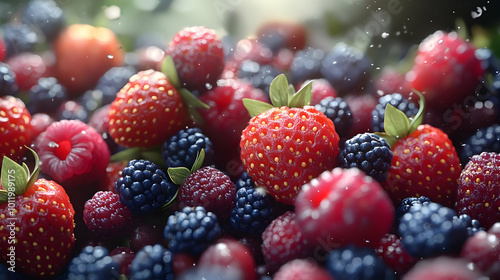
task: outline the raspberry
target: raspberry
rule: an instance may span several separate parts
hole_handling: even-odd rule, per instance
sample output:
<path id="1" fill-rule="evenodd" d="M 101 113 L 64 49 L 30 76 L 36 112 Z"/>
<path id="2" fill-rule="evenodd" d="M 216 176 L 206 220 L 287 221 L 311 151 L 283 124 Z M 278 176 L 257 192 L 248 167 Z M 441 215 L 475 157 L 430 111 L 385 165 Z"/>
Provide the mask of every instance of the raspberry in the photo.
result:
<path id="1" fill-rule="evenodd" d="M 180 82 L 189 90 L 200 90 L 205 91 L 208 84 L 213 86 L 220 76 L 224 67 L 224 53 L 221 42 L 214 30 L 200 26 L 194 26 L 185 28 L 176 33 L 169 45 L 165 54 L 171 56 L 174 61 L 178 74 Z"/>
<path id="2" fill-rule="evenodd" d="M 184 167 L 191 169 L 198 155 L 203 148 L 205 155 L 203 164 L 208 166 L 212 162 L 214 154 L 213 145 L 210 139 L 202 133 L 201 129 L 197 127 L 192 127 L 194 128 L 183 129 L 163 143 L 161 150 L 162 150 L 162 157 L 165 162 L 167 168 L 170 167 Z"/>
<path id="3" fill-rule="evenodd" d="M 363 247 L 368 242 L 378 242 L 389 230 L 393 221 L 394 208 L 390 199 L 379 183 L 356 168 L 346 169 L 336 168 L 331 171 L 325 171 L 320 176 L 303 186 L 295 202 L 295 210 L 297 214 L 297 224 L 304 236 L 312 243 L 327 242 L 333 246 L 346 245 L 352 243 Z M 376 213 L 372 210 L 376 208 Z"/>
<path id="4" fill-rule="evenodd" d="M 130 267 L 130 279 L 144 280 L 149 279 L 174 279 L 172 263 L 173 263 L 173 257 L 172 253 L 160 244 L 157 244 L 153 246 L 146 246 L 136 253 Z"/>
<path id="5" fill-rule="evenodd" d="M 475 280 L 483 278 L 479 273 L 471 270 L 465 260 L 446 256 L 437 257 L 437 258 L 421 260 L 405 275 L 404 280 L 420 280 L 424 279 L 429 280 L 440 280 L 444 279 L 465 280 Z"/>
<path id="6" fill-rule="evenodd" d="M 394 234 L 390 234 L 388 233 L 381 239 L 379 243 L 375 248 L 375 252 L 377 256 L 381 257 L 386 265 L 393 269 L 396 274 L 400 276 L 406 273 L 418 260 L 417 258 L 413 257 L 403 248 L 402 244 L 401 239 Z"/>
<path id="7" fill-rule="evenodd" d="M 33 114 L 38 113 L 45 113 L 52 114 L 58 110 L 63 103 L 69 99 L 66 88 L 58 82 L 56 78 L 50 77 L 43 77 L 38 80 L 37 84 L 30 88 L 29 92 L 30 102 L 28 103 L 28 107 L 29 111 Z"/>
<path id="8" fill-rule="evenodd" d="M 472 263 L 490 279 L 500 279 L 500 223 L 497 222 L 487 231 L 480 231 L 466 241 L 460 253 L 460 257 Z"/>
<path id="9" fill-rule="evenodd" d="M 51 41 L 55 39 L 66 26 L 66 21 L 64 12 L 54 0 L 33 0 L 28 2 L 28 4 L 23 12 L 21 20 L 30 26 L 36 31 L 44 36 L 47 41 Z"/>
<path id="10" fill-rule="evenodd" d="M 322 76 L 320 70 L 322 61 L 325 56 L 325 52 L 321 49 L 310 47 L 306 47 L 305 49 L 297 51 L 294 56 L 290 69 L 291 80 L 295 83 L 301 83 L 307 80 L 321 78 Z"/>
<path id="11" fill-rule="evenodd" d="M 43 132 L 55 121 L 52 117 L 47 114 L 43 113 L 39 113 L 32 115 L 31 124 L 32 129 L 31 132 L 31 137 L 32 141 L 36 141 L 34 140 Z"/>
<path id="12" fill-rule="evenodd" d="M 242 187 L 237 190 L 235 200 L 236 202 L 234 207 L 232 208 L 229 220 L 231 227 L 241 234 L 256 235 L 261 235 L 264 230 L 275 217 L 274 214 L 275 213 L 273 205 L 274 201 L 270 195 L 262 188 Z"/>
<path id="13" fill-rule="evenodd" d="M 140 160 L 131 160 L 128 164 L 122 171 L 122 176 L 116 183 L 115 188 L 118 195 L 120 195 L 120 202 L 125 205 L 131 210 L 133 214 L 138 214 L 142 215 L 154 213 L 164 205 L 169 202 L 174 198 L 178 188 L 162 170 L 159 166 L 147 160 L 138 159 Z"/>
<path id="14" fill-rule="evenodd" d="M 433 202 L 426 204 L 417 204 L 410 207 L 409 211 L 402 216 L 399 224 L 398 231 L 402 238 L 403 247 L 414 257 L 427 258 L 443 254 L 458 254 L 460 250 L 467 238 L 467 224 L 456 216 L 456 212 L 452 209 Z"/>
<path id="15" fill-rule="evenodd" d="M 93 197 L 85 203 L 83 215 L 86 226 L 96 235 L 105 238 L 114 238 L 127 235 L 131 228 L 133 220 L 131 210 L 119 202 L 120 196 L 108 191 L 106 192 L 100 191 L 95 193 Z"/>
<path id="16" fill-rule="evenodd" d="M 358 168 L 379 182 L 385 181 L 388 175 L 389 169 L 392 163 L 393 154 L 389 145 L 382 137 L 372 133 L 363 133 L 365 134 L 360 134 L 346 141 L 339 155 L 340 167 L 347 168 Z"/>
<path id="17" fill-rule="evenodd" d="M 130 248 L 136 252 L 137 252 L 143 248 L 148 245 L 153 246 L 164 242 L 163 233 L 163 228 L 160 227 L 148 221 L 145 220 L 135 219 L 133 229 L 129 239 L 130 244 Z"/>
<path id="18" fill-rule="evenodd" d="M 119 279 L 119 265 L 109 256 L 109 252 L 106 248 L 99 246 L 94 247 L 90 246 L 85 246 L 79 254 L 79 255 L 72 259 L 68 266 L 68 280 L 85 279 L 106 280 L 115 279 Z"/>
<path id="19" fill-rule="evenodd" d="M 406 80 L 405 75 L 392 68 L 389 66 L 383 68 L 381 72 L 376 78 L 374 82 L 374 86 L 376 91 L 379 96 L 383 96 L 388 95 L 395 93 L 399 93 L 403 95 L 403 97 L 408 98 L 411 92 L 411 88 L 409 84 Z"/>
<path id="20" fill-rule="evenodd" d="M 313 79 L 312 82 L 311 87 L 312 95 L 310 105 L 314 106 L 320 103 L 320 101 L 327 97 L 331 97 L 333 98 L 337 97 L 337 93 L 330 83 L 325 79 L 321 78 L 317 79 Z M 305 84 L 310 81 L 307 81 L 303 83 L 301 87 L 305 85 Z"/>
<path id="21" fill-rule="evenodd" d="M 220 219 L 223 220 L 229 216 L 231 210 L 234 205 L 234 200 L 236 192 L 236 188 L 230 178 L 219 170 L 209 166 L 198 169 L 187 177 L 182 185 L 179 189 L 178 200 L 179 198 L 179 207 L 183 208 L 187 206 L 203 206 L 207 211 L 212 212 Z"/>
<path id="22" fill-rule="evenodd" d="M 296 220 L 296 215 L 294 212 L 288 211 L 273 220 L 266 228 L 262 234 L 262 251 L 267 268 L 271 271 L 277 271 L 282 264 L 294 259 L 307 257 L 311 255 L 313 250 L 312 246 L 304 237 Z"/>
<path id="23" fill-rule="evenodd" d="M 110 162 L 107 167 L 106 170 L 106 177 L 100 182 L 100 186 L 99 190 L 104 191 L 108 191 L 114 193 L 116 193 L 115 185 L 118 180 L 121 176 L 122 174 L 122 170 L 128 165 L 128 161 L 116 161 L 114 162 Z"/>
<path id="24" fill-rule="evenodd" d="M 128 277 L 129 277 L 130 273 L 130 269 L 131 263 L 133 260 L 135 256 L 135 254 L 133 250 L 127 247 L 116 247 L 116 248 L 112 250 L 109 254 L 116 263 L 118 263 L 119 267 L 119 272 L 124 275 Z"/>
<path id="25" fill-rule="evenodd" d="M 384 125 L 385 109 L 388 103 L 393 106 L 397 109 L 403 112 L 408 117 L 412 117 L 416 115 L 418 111 L 418 109 L 416 105 L 405 98 L 401 94 L 397 93 L 393 93 L 391 94 L 385 95 L 379 98 L 378 103 L 375 107 L 371 113 L 372 117 L 372 121 L 373 131 L 378 132 L 385 132 Z"/>
<path id="26" fill-rule="evenodd" d="M 196 207 L 185 207 L 181 210 L 176 212 L 168 217 L 167 223 L 164 229 L 164 236 L 168 244 L 168 249 L 174 254 L 185 252 L 197 256 L 199 255 L 221 235 L 222 231 L 215 214 L 211 212 L 207 212 L 201 205 Z"/>
<path id="27" fill-rule="evenodd" d="M 47 67 L 46 63 L 43 58 L 39 55 L 34 53 L 21 53 L 16 55 L 9 58 L 6 62 L 11 68 L 11 70 L 15 73 L 16 77 L 16 81 L 20 90 L 25 91 L 29 91 L 31 87 L 37 84 L 38 80 L 42 77 L 46 75 L 47 71 Z"/>
<path id="28" fill-rule="evenodd" d="M 0 62 L 0 96 L 10 95 L 11 96 L 17 96 L 19 89 L 16 80 L 16 76 L 14 72 L 13 72 L 8 64 Z"/>
<path id="29" fill-rule="evenodd" d="M 323 113 L 332 120 L 335 126 L 335 129 L 341 139 L 347 136 L 351 127 L 353 123 L 353 116 L 348 104 L 340 97 L 330 97 L 332 96 L 323 98 L 318 104 L 314 105 L 317 110 Z"/>
<path id="30" fill-rule="evenodd" d="M 273 279 L 276 280 L 303 280 L 307 279 L 324 280 L 333 280 L 333 278 L 325 268 L 321 267 L 316 263 L 312 261 L 304 259 L 296 259 L 288 262 L 281 266 L 279 270 L 274 274 Z"/>
<path id="31" fill-rule="evenodd" d="M 351 128 L 349 133 L 349 137 L 353 137 L 358 134 L 372 131 L 372 118 L 371 113 L 377 104 L 377 100 L 375 96 L 371 94 L 349 94 L 343 98 L 348 104 L 350 108 L 353 115 L 353 124 Z"/>
<path id="32" fill-rule="evenodd" d="M 472 156 L 481 154 L 483 152 L 493 152 L 500 153 L 500 125 L 496 124 L 483 128 L 479 129 L 472 135 L 467 138 L 462 146 L 460 155 L 461 163 L 465 166 Z"/>

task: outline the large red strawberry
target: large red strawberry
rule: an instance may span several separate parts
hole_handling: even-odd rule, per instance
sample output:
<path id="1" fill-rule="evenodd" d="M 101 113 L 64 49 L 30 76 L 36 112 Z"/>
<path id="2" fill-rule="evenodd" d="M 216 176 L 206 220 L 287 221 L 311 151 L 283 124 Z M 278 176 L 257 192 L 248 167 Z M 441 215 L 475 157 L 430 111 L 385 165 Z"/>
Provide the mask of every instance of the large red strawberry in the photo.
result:
<path id="1" fill-rule="evenodd" d="M 177 90 L 167 78 L 164 73 L 153 70 L 144 70 L 132 76 L 129 81 L 118 93 L 109 110 L 109 131 L 112 138 L 120 145 L 127 147 L 150 147 L 159 145 L 185 127 L 189 120 L 189 115 L 180 95 Z"/>
<path id="2" fill-rule="evenodd" d="M 267 103 L 243 99 L 245 105 L 253 116 L 248 125 L 243 131 L 240 143 L 241 152 L 240 156 L 246 170 L 256 185 L 263 186 L 278 201 L 288 204 L 293 204 L 296 197 L 302 186 L 325 171 L 335 168 L 337 157 L 339 153 L 339 137 L 331 120 L 312 106 L 308 106 L 311 96 L 310 83 L 290 98 L 288 83 L 284 75 L 280 75 L 272 82 L 270 97 L 274 107 Z"/>
<path id="3" fill-rule="evenodd" d="M 31 141 L 31 115 L 23 102 L 18 98 L 11 96 L 0 97 L 0 133 L 1 137 L 0 144 L 0 157 L 7 156 L 16 159 L 24 154 L 25 150 L 25 145 L 29 145 Z"/>
<path id="4" fill-rule="evenodd" d="M 35 166 L 30 175 L 26 165 L 22 167 L 8 158 L 4 158 L 1 182 L 3 187 L 0 191 L 0 244 L 0 259 L 11 270 L 40 279 L 50 279 L 62 271 L 70 259 L 69 255 L 76 239 L 73 234 L 74 224 L 73 218 L 75 213 L 64 188 L 55 182 L 37 178 L 38 174 L 38 159 L 35 153 Z"/>
<path id="5" fill-rule="evenodd" d="M 425 108 L 425 101 L 419 92 L 420 98 L 420 106 L 418 114 L 413 119 L 408 119 L 405 114 L 389 104 L 386 107 L 384 122 L 385 133 L 379 133 L 390 143 L 393 153 L 393 157 L 387 180 L 382 184 L 395 203 L 399 204 L 402 199 L 412 196 L 428 196 L 432 201 L 448 207 L 453 207 L 456 197 L 458 181 L 462 168 L 456 151 L 451 141 L 446 134 L 439 129 L 427 124 L 421 124 Z"/>
<path id="6" fill-rule="evenodd" d="M 465 97 L 473 94 L 475 87 L 481 83 L 484 72 L 481 62 L 475 55 L 475 47 L 461 38 L 454 32 L 447 33 L 442 31 L 436 31 L 421 42 L 414 63 L 413 68 L 407 73 L 406 78 L 409 82 L 411 87 L 421 92 L 425 97 L 428 102 L 429 107 L 438 108 L 448 108 L 454 104 L 461 103 Z"/>

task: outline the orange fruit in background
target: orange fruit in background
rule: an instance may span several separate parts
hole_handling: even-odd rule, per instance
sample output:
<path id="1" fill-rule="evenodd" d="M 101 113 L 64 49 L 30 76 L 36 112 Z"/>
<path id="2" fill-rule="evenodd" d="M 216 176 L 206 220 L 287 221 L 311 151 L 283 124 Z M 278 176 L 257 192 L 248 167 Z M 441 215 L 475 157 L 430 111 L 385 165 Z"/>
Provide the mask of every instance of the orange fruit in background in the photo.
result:
<path id="1" fill-rule="evenodd" d="M 108 70 L 113 67 L 122 65 L 124 60 L 124 51 L 120 42 L 114 32 L 107 28 L 103 27 L 96 27 L 85 24 L 74 24 L 67 27 L 58 37 L 55 41 L 53 47 L 56 58 L 55 67 L 55 75 L 59 82 L 65 86 L 72 97 L 76 97 L 80 95 L 85 91 L 93 88 L 96 84 L 99 78 Z"/>

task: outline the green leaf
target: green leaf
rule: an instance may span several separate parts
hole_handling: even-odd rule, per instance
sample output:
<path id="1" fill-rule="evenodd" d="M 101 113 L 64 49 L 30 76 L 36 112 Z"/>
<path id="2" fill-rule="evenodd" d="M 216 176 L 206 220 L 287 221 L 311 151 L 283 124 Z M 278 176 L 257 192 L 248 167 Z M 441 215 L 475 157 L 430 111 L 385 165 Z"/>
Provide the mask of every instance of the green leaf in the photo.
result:
<path id="1" fill-rule="evenodd" d="M 413 88 L 413 92 L 415 92 L 419 97 L 419 110 L 415 116 L 411 118 L 410 119 L 410 125 L 408 134 L 410 134 L 414 132 L 423 121 L 424 116 L 425 112 L 425 99 L 422 93 L 414 89 Z"/>
<path id="2" fill-rule="evenodd" d="M 162 168 L 166 168 L 166 165 L 163 158 L 161 154 L 161 147 L 159 146 L 154 146 L 156 147 L 145 148 L 141 149 L 140 156 L 142 158 L 150 161 L 156 164 Z"/>
<path id="3" fill-rule="evenodd" d="M 198 99 L 195 95 L 185 88 L 179 88 L 178 91 L 185 105 L 189 108 L 202 108 L 209 109 L 210 107 L 209 105 L 205 103 Z"/>
<path id="4" fill-rule="evenodd" d="M 408 135 L 409 127 L 409 121 L 406 115 L 401 111 L 397 109 L 393 106 L 391 104 L 387 104 L 385 109 L 384 124 L 384 129 L 386 133 L 390 135 L 399 139 L 406 137 Z"/>
<path id="5" fill-rule="evenodd" d="M 136 159 L 141 157 L 141 148 L 139 147 L 134 147 L 132 148 L 126 149 L 111 156 L 111 162 L 124 161 L 129 161 L 133 159 Z"/>
<path id="6" fill-rule="evenodd" d="M 9 192 L 5 190 L 0 190 L 0 204 L 7 203 L 8 201 L 8 194 Z"/>
<path id="7" fill-rule="evenodd" d="M 30 151 L 34 157 L 34 163 L 35 163 L 33 171 L 32 170 L 31 175 L 28 168 L 28 175 L 29 173 L 30 175 L 27 183 L 26 185 L 26 189 L 29 188 L 34 185 L 35 182 L 38 178 L 39 173 L 40 169 L 39 162 L 39 158 L 36 152 L 30 148 L 26 146 L 26 148 Z M 28 167 L 26 165 L 26 170 Z M 23 165 L 25 165 L 24 162 Z"/>
<path id="8" fill-rule="evenodd" d="M 169 208 L 174 205 L 177 200 L 178 196 L 178 193 L 179 189 L 177 189 L 177 190 L 173 197 L 170 201 L 166 203 L 161 207 L 160 211 L 164 211 L 168 209 Z"/>
<path id="9" fill-rule="evenodd" d="M 178 88 L 180 87 L 180 83 L 175 65 L 175 64 L 171 56 L 166 56 L 162 62 L 161 66 L 161 70 L 167 77 L 169 81 L 174 87 Z"/>
<path id="10" fill-rule="evenodd" d="M 310 81 L 305 85 L 294 95 L 290 101 L 289 106 L 290 107 L 301 108 L 305 106 L 310 105 L 312 97 L 312 81 Z"/>
<path id="11" fill-rule="evenodd" d="M 271 102 L 274 107 L 288 106 L 289 96 L 289 90 L 288 86 L 289 86 L 286 76 L 284 74 L 280 74 L 271 82 L 269 90 L 270 98 Z"/>
<path id="12" fill-rule="evenodd" d="M 205 153 L 204 149 L 201 149 L 201 150 L 197 155 L 194 163 L 190 171 L 192 173 L 197 170 L 200 169 L 203 164 L 204 159 L 205 157 Z"/>
<path id="13" fill-rule="evenodd" d="M 289 97 L 289 101 L 296 93 L 294 86 L 291 84 L 289 84 L 288 87 Z"/>
<path id="14" fill-rule="evenodd" d="M 256 100 L 245 98 L 242 99 L 243 104 L 249 113 L 251 117 L 257 116 L 258 115 L 268 110 L 273 108 L 273 105 L 272 105 L 268 103 Z"/>
<path id="15" fill-rule="evenodd" d="M 381 137 L 386 140 L 388 144 L 392 147 L 395 145 L 398 140 L 397 138 L 388 134 L 384 132 L 375 132 L 373 133 Z"/>
<path id="16" fill-rule="evenodd" d="M 23 167 L 14 161 L 4 155 L 1 172 L 1 183 L 4 189 L 8 191 L 13 191 L 17 195 L 23 194 L 26 190 L 26 186 L 28 182 L 28 174 Z"/>
<path id="17" fill-rule="evenodd" d="M 174 168 L 169 168 L 168 167 L 167 172 L 172 182 L 177 185 L 182 185 L 186 177 L 188 177 L 191 173 L 191 172 L 188 168 L 184 167 L 172 167 Z"/>

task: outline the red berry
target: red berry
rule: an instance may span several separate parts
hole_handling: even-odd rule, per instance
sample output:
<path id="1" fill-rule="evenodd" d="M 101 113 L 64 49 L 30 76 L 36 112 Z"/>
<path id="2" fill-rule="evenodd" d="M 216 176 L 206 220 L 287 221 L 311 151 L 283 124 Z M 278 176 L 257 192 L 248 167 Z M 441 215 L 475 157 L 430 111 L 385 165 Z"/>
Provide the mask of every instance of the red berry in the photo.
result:
<path id="1" fill-rule="evenodd" d="M 160 72 L 152 70 L 146 70 L 138 73 L 132 76 L 129 81 L 118 93 L 109 110 L 109 131 L 112 138 L 120 145 L 127 147 L 149 147 L 161 145 L 166 140 L 177 133 L 180 129 L 184 128 L 189 121 L 189 116 L 186 108 L 179 94 L 173 85 L 169 82 L 164 74 Z"/>
<path id="2" fill-rule="evenodd" d="M 384 67 L 382 71 L 376 78 L 374 82 L 374 86 L 377 94 L 377 98 L 382 96 L 391 94 L 398 93 L 402 94 L 405 98 L 409 98 L 412 91 L 411 87 L 408 81 L 406 80 L 405 75 L 390 67 Z"/>
<path id="3" fill-rule="evenodd" d="M 384 263 L 394 270 L 398 275 L 404 275 L 416 262 L 417 264 L 418 259 L 413 257 L 405 250 L 403 246 L 400 238 L 394 234 L 387 233 L 379 242 L 375 249 L 376 254 L 383 259 Z"/>
<path id="4" fill-rule="evenodd" d="M 345 96 L 344 99 L 348 104 L 353 116 L 353 124 L 349 132 L 348 138 L 354 137 L 355 135 L 371 131 L 373 131 L 372 126 L 372 117 L 371 113 L 377 104 L 378 100 L 374 95 L 370 94 L 354 94 L 352 93 Z"/>
<path id="5" fill-rule="evenodd" d="M 113 192 L 111 193 L 116 193 L 115 185 L 119 178 L 121 178 L 122 174 L 122 170 L 128 165 L 128 161 L 118 161 L 114 162 L 110 162 L 107 167 L 106 170 L 106 175 L 100 183 L 100 187 L 99 190 Z"/>
<path id="6" fill-rule="evenodd" d="M 43 132 L 47 129 L 49 125 L 53 123 L 55 121 L 52 117 L 47 114 L 43 113 L 37 113 L 33 115 L 32 116 L 31 122 L 32 132 L 31 138 L 33 142 L 42 132 Z"/>
<path id="7" fill-rule="evenodd" d="M 131 211 L 119 201 L 120 197 L 116 194 L 108 191 L 104 192 L 100 191 L 95 193 L 93 197 L 85 203 L 83 214 L 83 218 L 87 226 L 95 235 L 107 239 L 120 237 L 126 235 L 131 228 L 133 219 Z"/>
<path id="8" fill-rule="evenodd" d="M 110 252 L 109 255 L 114 261 L 118 263 L 119 267 L 119 272 L 124 275 L 128 277 L 130 273 L 130 267 L 133 260 L 135 256 L 135 254 L 133 250 L 127 247 L 117 247 Z"/>
<path id="9" fill-rule="evenodd" d="M 143 71 L 151 69 L 155 70 L 160 71 L 162 63 L 165 57 L 165 51 L 160 48 L 156 46 L 149 46 L 135 50 L 135 54 L 137 57 L 137 63 L 134 68 L 139 71 Z"/>
<path id="10" fill-rule="evenodd" d="M 445 279 L 462 280 L 476 280 L 481 278 L 481 275 L 469 269 L 466 261 L 462 259 L 445 256 L 435 258 L 420 260 L 404 277 L 405 280 L 441 280 Z"/>
<path id="11" fill-rule="evenodd" d="M 304 259 L 296 259 L 288 262 L 281 266 L 279 270 L 273 275 L 273 280 L 306 280 L 310 279 L 321 280 L 334 280 L 334 279 L 325 268 L 321 267 L 316 263 L 310 260 Z"/>
<path id="12" fill-rule="evenodd" d="M 460 214 L 467 214 L 473 219 L 477 219 L 483 227 L 487 229 L 500 220 L 500 198 L 499 194 L 500 176 L 500 154 L 491 152 L 484 152 L 479 155 L 474 155 L 466 165 L 460 175 L 460 179 L 458 187 L 457 198 L 454 209 Z"/>
<path id="13" fill-rule="evenodd" d="M 491 279 L 500 279 L 500 222 L 496 222 L 487 232 L 483 231 L 478 232 L 468 239 L 462 248 L 460 255 L 460 257 L 465 259 L 475 264 L 479 270 L 483 272 L 485 276 L 487 276 Z"/>
<path id="14" fill-rule="evenodd" d="M 407 73 L 406 77 L 412 88 L 413 88 L 423 93 L 429 107 L 441 108 L 449 108 L 451 105 L 459 103 L 467 96 L 472 95 L 476 86 L 480 84 L 484 71 L 480 61 L 475 55 L 475 47 L 461 38 L 454 32 L 447 33 L 442 31 L 436 31 L 421 42 L 414 63 L 413 68 Z"/>
<path id="15" fill-rule="evenodd" d="M 214 85 L 219 78 L 224 68 L 224 54 L 222 42 L 216 34 L 215 30 L 201 26 L 194 26 L 185 28 L 176 33 L 169 45 L 165 54 L 171 56 L 174 61 L 181 84 L 189 90 L 199 90 L 203 91 L 207 89 L 207 84 Z"/>
<path id="16" fill-rule="evenodd" d="M 47 75 L 47 66 L 45 61 L 40 55 L 32 53 L 21 53 L 9 58 L 6 62 L 10 67 L 12 71 L 16 74 L 16 81 L 20 90 L 28 91 L 35 85 L 36 85 L 39 79 Z"/>
<path id="17" fill-rule="evenodd" d="M 176 253 L 178 254 L 174 254 L 172 266 L 174 275 L 176 276 L 180 276 L 181 275 L 187 271 L 196 267 L 196 261 L 194 257 L 187 253 Z"/>
<path id="18" fill-rule="evenodd" d="M 0 39 L 0 61 L 1 63 L 4 59 L 6 55 L 7 50 L 5 44 L 4 40 L 2 39 Z"/>
<path id="19" fill-rule="evenodd" d="M 320 103 L 321 100 L 327 97 L 337 97 L 337 94 L 335 90 L 331 84 L 325 79 L 314 79 L 311 84 L 312 88 L 312 96 L 310 105 L 313 106 Z M 308 80 L 301 85 L 303 86 L 309 82 Z"/>
<path id="20" fill-rule="evenodd" d="M 256 279 L 256 273 L 255 271 L 256 267 L 254 259 L 248 248 L 242 244 L 235 240 L 229 239 L 221 239 L 207 248 L 202 254 L 197 264 L 200 267 L 210 267 L 219 266 L 239 271 L 242 276 L 241 280 L 252 280 Z"/>
<path id="21" fill-rule="evenodd" d="M 129 240 L 130 244 L 130 248 L 136 252 L 140 251 L 144 247 L 147 245 L 153 246 L 160 243 L 164 242 L 163 232 L 163 228 L 161 228 L 153 224 L 143 220 L 137 219 L 134 224 Z"/>
<path id="22" fill-rule="evenodd" d="M 18 159 L 25 153 L 25 145 L 29 145 L 31 141 L 32 128 L 31 123 L 31 115 L 22 100 L 12 96 L 4 96 L 0 98 L 0 133 L 2 136 L 0 142 L 0 157 L 7 156 L 12 159 Z"/>
<path id="23" fill-rule="evenodd" d="M 271 21 L 263 24 L 259 27 L 256 33 L 258 40 L 265 43 L 274 51 L 284 48 L 294 51 L 300 50 L 306 47 L 307 39 L 307 30 L 301 23 L 289 21 Z"/>
<path id="24" fill-rule="evenodd" d="M 222 78 L 228 79 L 236 77 L 236 72 L 240 67 L 242 62 L 246 60 L 250 60 L 255 62 L 261 65 L 266 65 L 272 63 L 274 57 L 272 51 L 261 43 L 254 39 L 241 39 L 237 44 L 231 56 L 225 65 L 223 75 L 222 73 Z"/>
<path id="25" fill-rule="evenodd" d="M 295 202 L 296 219 L 298 227 L 310 243 L 319 245 L 326 244 L 332 247 L 326 249 L 351 244 L 361 246 L 379 241 L 390 229 L 393 221 L 395 210 L 390 199 L 378 182 L 367 176 L 362 171 L 353 168 L 349 169 L 336 168 L 331 171 L 326 171 L 317 178 L 304 185 L 299 193 Z"/>

